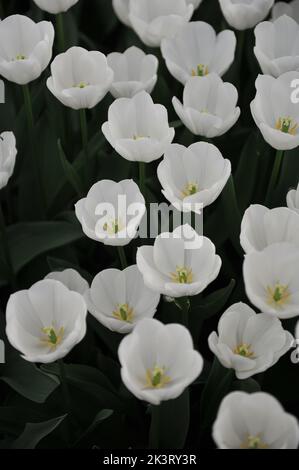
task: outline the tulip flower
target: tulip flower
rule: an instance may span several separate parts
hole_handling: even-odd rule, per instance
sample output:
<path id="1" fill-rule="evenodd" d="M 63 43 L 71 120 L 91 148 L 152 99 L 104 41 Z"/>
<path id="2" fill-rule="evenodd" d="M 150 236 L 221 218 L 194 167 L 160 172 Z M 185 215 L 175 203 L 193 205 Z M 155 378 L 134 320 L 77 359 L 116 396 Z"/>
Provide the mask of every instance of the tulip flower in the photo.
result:
<path id="1" fill-rule="evenodd" d="M 293 243 L 299 245 L 298 232 L 299 234 L 299 216 L 291 210 L 285 207 L 270 209 L 261 205 L 251 205 L 245 212 L 242 220 L 241 229 L 240 242 L 245 252 L 249 253 L 253 251 L 261 251 L 268 246 L 274 243 L 285 242 Z"/>
<path id="2" fill-rule="evenodd" d="M 214 29 L 207 23 L 199 21 L 188 23 L 182 28 L 175 37 L 170 39 L 163 39 L 161 45 L 161 50 L 169 72 L 179 81 L 184 85 L 191 76 L 204 76 L 212 72 L 214 72 L 221 76 L 228 70 L 234 59 L 236 44 L 236 39 L 235 34 L 231 31 L 225 30 L 217 35 Z"/>
<path id="3" fill-rule="evenodd" d="M 287 150 L 295 148 L 299 145 L 299 108 L 298 104 L 292 101 L 291 96 L 293 90 L 291 86 L 293 80 L 299 80 L 299 72 L 289 72 L 282 75 L 276 79 L 267 75 L 259 75 L 256 81 L 256 95 L 254 99 L 251 103 L 251 113 L 266 142 L 278 150 Z"/>
<path id="4" fill-rule="evenodd" d="M 0 22 L 0 41 L 1 45 L 0 58 L 0 74 L 6 79 L 20 85 L 26 85 L 30 82 L 38 78 L 48 65 L 51 59 L 54 36 L 54 29 L 52 23 L 47 21 L 36 23 L 26 16 L 20 15 L 11 15 Z"/>
<path id="5" fill-rule="evenodd" d="M 293 336 L 287 331 L 283 329 L 280 320 L 271 315 L 264 313 L 256 314 L 253 309 L 241 302 L 231 306 L 221 317 L 218 324 L 218 336 L 215 331 L 211 333 L 208 339 L 208 343 L 211 350 L 217 357 L 220 362 L 224 367 L 235 370 L 236 377 L 239 379 L 245 379 L 266 370 L 274 365 L 291 347 L 293 343 Z"/>
<path id="6" fill-rule="evenodd" d="M 130 0 L 112 0 L 113 10 L 114 8 L 115 13 L 120 21 L 127 26 L 131 27 L 131 23 L 129 17 L 129 6 Z"/>
<path id="7" fill-rule="evenodd" d="M 101 180 L 92 186 L 86 197 L 78 201 L 75 206 L 76 215 L 82 226 L 83 233 L 92 239 L 104 243 L 105 245 L 122 246 L 127 245 L 135 236 L 139 225 L 145 212 L 145 201 L 136 183 L 132 180 L 124 180 L 118 183 L 110 180 Z"/>
<path id="8" fill-rule="evenodd" d="M 121 377 L 126 387 L 138 398 L 154 405 L 158 405 L 163 401 L 177 398 L 201 373 L 203 366 L 203 360 L 200 354 L 194 350 L 192 339 L 188 329 L 178 324 L 171 324 L 165 325 L 154 319 L 143 319 L 136 326 L 133 331 L 122 340 L 119 347 L 118 354 L 121 365 Z"/>
<path id="9" fill-rule="evenodd" d="M 296 20 L 298 23 L 299 19 L 299 0 L 294 0 L 289 3 L 284 2 L 280 1 L 274 4 L 271 15 L 272 15 L 272 19 L 274 20 L 278 18 L 283 15 L 287 15 L 292 18 Z"/>
<path id="10" fill-rule="evenodd" d="M 88 283 L 76 270 L 72 269 L 67 269 L 60 271 L 52 272 L 45 276 L 45 279 L 50 279 L 58 281 L 65 285 L 69 290 L 74 291 L 82 295 L 83 295 L 89 287 Z"/>
<path id="11" fill-rule="evenodd" d="M 114 149 L 124 158 L 131 161 L 148 162 L 158 159 L 162 156 L 168 145 L 172 142 L 175 133 L 174 129 L 169 127 L 167 111 L 165 107 L 159 104 L 154 104 L 150 95 L 143 90 L 132 98 L 121 98 L 114 101 L 109 108 L 108 113 L 108 121 L 103 124 L 102 129 L 103 134 Z"/>
<path id="12" fill-rule="evenodd" d="M 266 17 L 270 11 L 274 3 L 274 0 L 219 0 L 220 6 L 223 14 L 226 20 L 230 26 L 238 30 L 243 30 L 247 29 L 252 28 Z"/>
<path id="13" fill-rule="evenodd" d="M 7 184 L 11 176 L 12 176 L 15 164 L 17 152 L 16 145 L 16 140 L 13 132 L 4 132 L 0 134 L 0 189 L 4 188 Z"/>
<path id="14" fill-rule="evenodd" d="M 287 204 L 288 208 L 295 212 L 299 214 L 299 182 L 297 188 L 298 189 L 292 189 L 288 192 L 287 197 Z"/>
<path id="15" fill-rule="evenodd" d="M 34 0 L 35 4 L 40 8 L 45 11 L 52 14 L 56 14 L 60 13 L 65 12 L 68 10 L 80 0 Z"/>
<path id="16" fill-rule="evenodd" d="M 74 346 L 82 340 L 86 332 L 86 315 L 87 311 L 84 299 L 80 294 L 71 291 L 60 282 L 52 280 L 42 280 L 33 285 L 29 290 L 23 290 L 11 295 L 7 305 L 6 316 L 6 334 L 12 346 L 21 352 L 24 359 L 30 362 L 45 363 L 51 363 L 66 356 Z"/>
<path id="17" fill-rule="evenodd" d="M 110 330 L 125 334 L 131 331 L 143 318 L 152 318 L 156 311 L 161 296 L 145 286 L 142 276 L 135 264 L 121 271 L 116 269 L 106 269 L 95 276 L 90 288 L 85 293 L 85 298 L 89 312 L 101 323 Z"/>
<path id="18" fill-rule="evenodd" d="M 194 10 L 198 8 L 200 5 L 202 1 L 203 0 L 186 0 L 187 4 L 192 4 L 194 8 Z"/>
<path id="19" fill-rule="evenodd" d="M 131 25 L 144 44 L 151 47 L 159 47 L 163 38 L 173 37 L 180 29 L 185 24 L 190 20 L 194 10 L 192 2 L 187 3 L 186 0 L 155 0 L 151 0 L 149 9 L 148 0 L 130 0 L 129 7 L 129 18 Z"/>
<path id="20" fill-rule="evenodd" d="M 229 394 L 222 401 L 215 421 L 213 427 L 213 437 L 218 448 L 225 449 L 297 449 L 299 441 L 299 428 L 297 419 L 293 415 L 286 413 L 276 398 L 267 393 L 262 392 L 248 393 L 236 391 Z"/>
<path id="21" fill-rule="evenodd" d="M 64 105 L 76 110 L 95 107 L 103 98 L 109 90 L 113 80 L 113 71 L 108 65 L 105 55 L 97 51 L 88 51 L 81 47 L 72 47 L 66 52 L 56 56 L 51 65 L 51 75 L 47 81 L 47 86 L 51 93 Z"/>
<path id="22" fill-rule="evenodd" d="M 256 306 L 262 312 L 271 314 L 281 319 L 291 318 L 298 315 L 299 309 L 299 246 L 285 242 L 283 243 L 275 243 L 266 247 L 263 251 L 257 252 L 251 252 L 245 256 L 243 271 L 245 286 L 247 295 L 252 304 Z"/>
<path id="23" fill-rule="evenodd" d="M 183 94 L 183 104 L 174 96 L 172 102 L 176 112 L 183 123 L 193 134 L 211 138 L 222 135 L 228 131 L 236 122 L 240 115 L 240 108 L 236 106 L 238 95 L 237 89 L 230 83 L 223 82 L 221 78 L 213 72 L 203 77 L 193 77 L 189 78 L 185 86 Z"/>
<path id="24" fill-rule="evenodd" d="M 181 145 L 175 144 L 170 145 L 167 149 L 163 159 L 158 168 L 158 178 L 163 188 L 162 192 L 168 201 L 173 204 L 176 209 L 184 211 L 196 211 L 196 204 L 200 209 L 213 203 L 218 197 L 226 184 L 231 173 L 231 166 L 230 161 L 223 158 L 219 150 L 214 145 L 203 142 L 199 142 L 191 145 L 187 148 Z"/>
<path id="25" fill-rule="evenodd" d="M 137 249 L 137 265 L 143 276 L 145 284 L 150 288 L 159 293 L 175 298 L 196 295 L 203 291 L 212 281 L 216 279 L 219 273 L 221 265 L 221 260 L 219 256 L 215 254 L 215 246 L 208 238 L 199 236 L 189 225 L 185 225 L 176 228 L 172 233 L 162 233 L 155 239 L 154 246 L 143 246 Z"/>
<path id="26" fill-rule="evenodd" d="M 266 21 L 257 25 L 255 29 L 255 35 L 256 41 L 254 51 L 255 55 L 264 74 L 272 75 L 274 77 L 278 77 L 284 73 L 294 71 L 299 71 L 299 49 L 297 50 L 294 46 L 297 42 L 299 34 L 299 24 L 293 19 L 286 15 L 284 15 L 273 21 Z M 275 46 L 279 41 L 279 47 Z M 284 41 L 279 40 L 284 37 Z"/>
<path id="27" fill-rule="evenodd" d="M 132 46 L 123 53 L 112 53 L 107 56 L 107 60 L 109 67 L 114 71 L 114 79 L 110 89 L 110 91 L 114 98 L 118 98 L 123 97 L 130 98 L 142 90 L 151 93 L 157 81 L 158 60 L 155 56 L 150 54 L 146 55 L 142 50 L 134 46 Z"/>

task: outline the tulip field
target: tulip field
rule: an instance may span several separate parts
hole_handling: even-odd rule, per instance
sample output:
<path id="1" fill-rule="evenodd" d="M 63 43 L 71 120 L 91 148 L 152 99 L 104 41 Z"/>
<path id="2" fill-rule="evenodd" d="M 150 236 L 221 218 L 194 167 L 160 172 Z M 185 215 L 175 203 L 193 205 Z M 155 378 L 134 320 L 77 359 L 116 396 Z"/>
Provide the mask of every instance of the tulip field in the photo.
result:
<path id="1" fill-rule="evenodd" d="M 194 463 L 195 455 L 215 449 L 297 449 L 299 445 L 299 42 L 299 1 L 237 0 L 0 0 L 0 449 L 77 449 L 105 451 L 129 453 L 171 450 Z"/>

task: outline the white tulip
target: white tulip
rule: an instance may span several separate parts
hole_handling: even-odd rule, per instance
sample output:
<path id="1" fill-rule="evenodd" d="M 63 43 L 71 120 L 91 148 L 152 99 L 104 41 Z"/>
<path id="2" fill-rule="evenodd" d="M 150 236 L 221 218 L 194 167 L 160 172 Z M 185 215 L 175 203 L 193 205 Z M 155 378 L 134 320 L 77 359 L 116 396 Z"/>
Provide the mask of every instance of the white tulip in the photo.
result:
<path id="1" fill-rule="evenodd" d="M 291 98 L 292 90 L 291 86 L 292 80 L 299 80 L 299 72 L 289 72 L 282 75 L 276 79 L 267 75 L 259 75 L 256 81 L 256 95 L 254 99 L 251 103 L 251 112 L 256 124 L 259 128 L 266 142 L 274 148 L 278 150 L 289 150 L 295 148 L 299 145 L 299 107 Z"/>
<path id="2" fill-rule="evenodd" d="M 21 352 L 24 359 L 31 362 L 46 363 L 53 362 L 66 356 L 74 346 L 82 340 L 86 332 L 86 318 L 87 310 L 85 302 L 81 295 L 68 289 L 60 282 L 52 280 L 42 280 L 33 285 L 29 290 L 23 290 L 11 295 L 7 305 L 6 316 L 6 334 L 12 346 Z"/>
<path id="3" fill-rule="evenodd" d="M 150 288 L 157 292 L 175 298 L 196 295 L 203 291 L 212 281 L 216 279 L 219 273 L 221 265 L 221 260 L 219 256 L 215 254 L 215 246 L 208 238 L 199 236 L 189 225 L 185 225 L 176 228 L 172 233 L 162 233 L 156 239 L 153 246 L 143 246 L 137 249 L 137 265 L 143 276 L 145 284 Z"/>
<path id="4" fill-rule="evenodd" d="M 72 47 L 65 52 L 56 56 L 51 65 L 51 75 L 47 81 L 47 86 L 51 93 L 64 105 L 76 110 L 87 108 L 90 109 L 97 105 L 103 98 L 109 90 L 113 80 L 113 71 L 108 65 L 105 55 L 97 51 L 88 51 L 81 47 Z"/>
<path id="5" fill-rule="evenodd" d="M 11 15 L 0 22 L 0 42 L 1 46 L 0 55 L 0 74 L 6 79 L 20 85 L 24 85 L 38 78 L 48 65 L 51 59 L 54 36 L 54 28 L 51 22 L 45 21 L 36 23 L 26 16 L 20 15 Z"/>
<path id="6" fill-rule="evenodd" d="M 255 31 L 256 45 L 255 43 L 254 51 L 255 55 L 264 74 L 272 75 L 274 77 L 278 77 L 284 73 L 291 71 L 299 71 L 299 47 L 296 47 L 299 35 L 299 24 L 293 19 L 288 16 L 284 15 L 273 22 L 271 21 L 266 21 L 261 23 L 256 26 Z M 279 43 L 279 47 L 277 47 L 277 43 Z"/>
<path id="7" fill-rule="evenodd" d="M 175 133 L 174 129 L 169 127 L 167 109 L 162 105 L 158 104 L 154 104 L 150 95 L 143 91 L 130 98 L 120 98 L 114 101 L 109 108 L 108 113 L 108 121 L 103 124 L 102 129 L 103 134 L 114 149 L 124 158 L 131 161 L 141 161 L 147 163 L 160 158 L 174 138 Z"/>
<path id="8" fill-rule="evenodd" d="M 219 150 L 214 145 L 203 142 L 199 142 L 193 144 L 187 148 L 178 144 L 173 144 L 169 146 L 165 153 L 163 161 L 159 164 L 157 172 L 159 180 L 163 188 L 162 192 L 167 200 L 173 204 L 176 209 L 184 211 L 193 211 L 198 212 L 197 208 L 201 210 L 201 203 L 204 207 L 214 202 L 220 194 L 224 187 L 231 173 L 231 166 L 230 161 L 223 158 Z"/>
<path id="9" fill-rule="evenodd" d="M 266 247 L 263 251 L 257 252 L 252 252 L 246 255 L 243 268 L 245 286 L 247 295 L 253 305 L 255 305 L 261 312 L 272 314 L 281 319 L 285 319 L 299 315 L 299 247 L 289 243 L 276 243 Z"/>
<path id="10" fill-rule="evenodd" d="M 112 331 L 123 333 L 128 333 L 144 318 L 150 318 L 154 316 L 161 296 L 145 286 L 142 276 L 135 264 L 121 271 L 116 269 L 107 269 L 96 275 L 90 288 L 85 292 L 85 298 L 89 312 L 101 323 Z"/>
<path id="11" fill-rule="evenodd" d="M 59 281 L 66 286 L 69 290 L 74 291 L 82 295 L 83 295 L 89 287 L 88 283 L 76 270 L 72 269 L 64 269 L 66 270 L 52 272 L 45 276 L 45 279 L 50 279 L 54 280 Z"/>
<path id="12" fill-rule="evenodd" d="M 287 197 L 287 206 L 293 211 L 294 211 L 299 214 L 299 182 L 297 188 L 298 189 L 292 189 L 288 192 Z"/>
<path id="13" fill-rule="evenodd" d="M 218 336 L 215 331 L 211 333 L 208 339 L 208 343 L 211 350 L 217 357 L 220 362 L 224 367 L 235 370 L 236 377 L 239 379 L 245 379 L 251 376 L 264 371 L 273 366 L 291 347 L 293 343 L 293 336 L 287 331 L 283 329 L 280 320 L 271 315 L 262 313 L 256 314 L 255 311 L 245 304 L 241 302 L 233 305 L 221 316 L 218 325 Z"/>
<path id="14" fill-rule="evenodd" d="M 151 93 L 157 81 L 158 59 L 152 54 L 147 55 L 140 49 L 134 46 L 132 46 L 123 53 L 119 53 L 115 52 L 108 55 L 107 60 L 109 67 L 114 71 L 114 79 L 110 89 L 110 91 L 114 98 L 118 98 L 123 97 L 130 98 L 142 90 Z"/>
<path id="15" fill-rule="evenodd" d="M 82 226 L 83 232 L 91 239 L 102 242 L 106 245 L 121 246 L 127 245 L 136 235 L 137 230 L 145 212 L 145 201 L 136 183 L 132 180 L 124 180 L 118 183 L 110 180 L 101 180 L 92 186 L 86 197 L 78 201 L 75 206 L 76 215 Z"/>
<path id="16" fill-rule="evenodd" d="M 79 0 L 34 0 L 35 4 L 40 8 L 45 11 L 52 14 L 58 14 L 64 12 L 68 10 L 77 3 L 78 3 Z"/>
<path id="17" fill-rule="evenodd" d="M 299 240 L 298 236 L 299 232 L 299 216 L 294 212 L 286 207 L 282 207 L 271 209 L 261 205 L 251 205 L 245 212 L 242 220 L 241 227 L 240 243 L 246 253 L 249 253 L 253 251 L 260 251 L 273 243 L 286 242 L 293 243 L 299 245 Z"/>
<path id="18" fill-rule="evenodd" d="M 240 108 L 236 106 L 238 98 L 238 94 L 237 90 L 232 84 L 225 82 L 215 73 L 211 73 L 203 77 L 193 77 L 189 78 L 185 86 L 183 94 L 183 105 L 175 96 L 172 100 L 176 113 L 184 124 L 193 134 L 211 138 L 222 135 L 228 131 L 236 122 L 240 115 Z"/>
<path id="19" fill-rule="evenodd" d="M 3 132 L 0 136 L 0 189 L 6 186 L 11 176 L 12 176 L 15 164 L 17 152 L 16 145 L 16 140 L 13 132 Z"/>
<path id="20" fill-rule="evenodd" d="M 252 28 L 266 17 L 270 11 L 274 3 L 274 0 L 219 0 L 220 6 L 223 14 L 225 18 L 229 25 L 238 30 L 243 30 L 247 29 Z"/>
<path id="21" fill-rule="evenodd" d="M 217 418 L 213 426 L 213 438 L 218 447 L 222 449 L 296 449 L 299 442 L 299 428 L 297 419 L 293 415 L 286 413 L 276 398 L 264 392 L 248 393 L 236 391 L 229 394 L 222 401 L 218 411 Z"/>
<path id="22" fill-rule="evenodd" d="M 130 0 L 129 7 L 129 20 L 133 28 L 145 45 L 152 47 L 159 47 L 163 38 L 173 37 L 180 29 L 185 24 L 190 20 L 194 10 L 194 7 L 192 3 L 187 4 L 186 0 L 151 0 L 149 5 L 148 0 Z"/>
<path id="23" fill-rule="evenodd" d="M 114 8 L 115 13 L 120 21 L 127 26 L 131 27 L 131 23 L 129 17 L 129 4 L 130 0 L 112 0 L 113 10 Z"/>
<path id="24" fill-rule="evenodd" d="M 177 324 L 171 324 L 165 325 L 154 319 L 144 319 L 136 325 L 133 331 L 121 341 L 118 352 L 121 368 L 121 374 L 122 380 L 128 389 L 138 398 L 154 405 L 158 405 L 163 401 L 177 398 L 201 373 L 203 366 L 203 360 L 200 354 L 194 348 L 190 333 L 184 326 Z"/>
<path id="25" fill-rule="evenodd" d="M 214 72 L 221 76 L 228 70 L 234 59 L 236 44 L 236 38 L 234 32 L 227 30 L 223 31 L 217 35 L 214 29 L 207 23 L 200 21 L 186 24 L 173 39 L 163 39 L 160 47 L 168 69 L 171 74 L 184 85 L 191 76 L 204 76 L 212 72 Z"/>
<path id="26" fill-rule="evenodd" d="M 194 8 L 194 10 L 198 8 L 200 5 L 202 1 L 203 0 L 186 0 L 187 4 L 192 4 Z"/>
<path id="27" fill-rule="evenodd" d="M 276 19 L 283 15 L 287 15 L 292 18 L 299 22 L 299 0 L 294 0 L 289 3 L 283 2 L 279 2 L 275 3 L 272 9 L 272 19 Z"/>

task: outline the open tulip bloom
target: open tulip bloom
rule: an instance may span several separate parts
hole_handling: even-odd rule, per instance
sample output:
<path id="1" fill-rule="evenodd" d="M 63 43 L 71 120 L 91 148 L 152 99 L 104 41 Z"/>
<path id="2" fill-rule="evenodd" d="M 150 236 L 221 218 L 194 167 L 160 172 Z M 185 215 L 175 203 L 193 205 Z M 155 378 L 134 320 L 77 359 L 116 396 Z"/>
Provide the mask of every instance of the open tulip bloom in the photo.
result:
<path id="1" fill-rule="evenodd" d="M 101 323 L 106 327 L 113 331 L 121 333 L 129 333 L 142 319 L 153 317 L 161 296 L 145 286 L 143 278 L 136 265 L 133 265 L 121 271 L 116 269 L 108 269 L 103 271 L 96 275 L 91 285 L 90 289 L 85 292 L 85 298 L 89 312 Z"/>
<path id="2" fill-rule="evenodd" d="M 194 350 L 192 339 L 190 333 L 184 326 L 177 324 L 171 324 L 165 325 L 154 319 L 144 319 L 136 325 L 133 331 L 122 340 L 119 347 L 118 354 L 121 365 L 121 373 L 122 379 L 127 388 L 138 398 L 154 405 L 158 405 L 163 401 L 177 398 L 201 373 L 203 365 L 203 360 L 200 354 Z"/>
<path id="3" fill-rule="evenodd" d="M 220 6 L 223 14 L 225 18 L 229 25 L 238 30 L 243 30 L 247 29 L 252 28 L 266 17 L 270 11 L 274 3 L 274 0 L 219 0 Z"/>
<path id="4" fill-rule="evenodd" d="M 238 94 L 237 90 L 232 84 L 224 82 L 216 73 L 211 73 L 203 77 L 198 76 L 189 78 L 185 86 L 183 94 L 183 105 L 175 96 L 172 101 L 175 111 L 183 123 L 193 134 L 211 138 L 222 135 L 228 131 L 237 121 L 240 115 L 240 108 L 236 106 L 238 98 Z"/>
<path id="5" fill-rule="evenodd" d="M 254 305 L 263 312 L 272 314 L 281 319 L 298 316 L 299 308 L 299 249 L 298 245 L 287 243 L 276 243 L 266 247 L 263 251 L 257 252 L 252 252 L 246 255 L 243 268 L 244 281 L 247 295 L 253 305 Z"/>
<path id="6" fill-rule="evenodd" d="M 68 10 L 78 2 L 80 0 L 34 0 L 34 1 L 38 7 L 47 12 L 53 14 L 58 14 L 64 12 Z"/>
<path id="7" fill-rule="evenodd" d="M 298 23 L 299 19 L 299 0 L 294 0 L 289 3 L 288 3 L 281 1 L 275 3 L 272 9 L 272 19 L 276 19 L 283 15 L 287 15 L 292 18 L 296 20 Z"/>
<path id="8" fill-rule="evenodd" d="M 45 276 L 45 279 L 50 279 L 58 281 L 65 285 L 69 290 L 74 291 L 82 295 L 83 295 L 89 287 L 88 283 L 76 270 L 72 269 L 64 269 L 66 270 L 52 272 Z"/>
<path id="9" fill-rule="evenodd" d="M 145 284 L 150 288 L 159 293 L 175 298 L 196 295 L 203 291 L 212 281 L 216 279 L 219 273 L 221 265 L 221 259 L 215 252 L 215 246 L 208 238 L 199 236 L 189 225 L 184 225 L 176 228 L 173 232 L 169 233 L 164 232 L 155 239 L 154 246 L 143 246 L 138 249 L 137 254 L 137 265 L 143 276 Z"/>
<path id="10" fill-rule="evenodd" d="M 187 148 L 178 144 L 173 144 L 169 146 L 165 153 L 163 161 L 159 164 L 158 171 L 158 178 L 163 188 L 162 192 L 166 198 L 177 210 L 198 212 L 204 207 L 214 202 L 220 194 L 224 187 L 231 173 L 231 165 L 230 161 L 223 158 L 219 150 L 214 145 L 203 142 L 199 142 L 191 145 Z"/>
<path id="11" fill-rule="evenodd" d="M 254 99 L 251 103 L 251 113 L 266 142 L 277 150 L 289 150 L 295 148 L 299 145 L 299 105 L 291 100 L 291 95 L 293 90 L 291 86 L 292 82 L 299 79 L 299 72 L 287 72 L 276 79 L 268 75 L 259 75 L 256 81 L 256 95 Z"/>
<path id="12" fill-rule="evenodd" d="M 299 47 L 298 43 L 299 33 L 299 24 L 293 19 L 286 15 L 282 15 L 273 22 L 269 21 L 263 22 L 256 26 L 255 31 L 256 44 L 254 50 L 255 55 L 264 74 L 272 75 L 274 77 L 278 77 L 284 73 L 292 71 L 299 71 Z"/>
<path id="13" fill-rule="evenodd" d="M 287 206 L 293 211 L 294 211 L 299 214 L 299 182 L 297 188 L 298 189 L 292 189 L 288 192 L 287 197 Z"/>
<path id="14" fill-rule="evenodd" d="M 150 95 L 144 91 L 137 93 L 133 98 L 120 98 L 114 101 L 109 108 L 108 115 L 108 121 L 103 124 L 102 131 L 104 135 L 112 147 L 124 158 L 128 160 L 148 163 L 158 159 L 162 156 L 168 146 L 173 140 L 175 133 L 174 129 L 169 127 L 167 109 L 162 105 L 158 104 L 154 104 Z"/>
<path id="15" fill-rule="evenodd" d="M 0 189 L 6 186 L 11 176 L 12 176 L 15 164 L 17 152 L 16 145 L 16 140 L 13 132 L 3 132 L 0 136 Z"/>
<path id="16" fill-rule="evenodd" d="M 234 59 L 236 44 L 236 39 L 235 34 L 231 31 L 225 30 L 217 35 L 214 29 L 207 23 L 200 21 L 186 24 L 173 39 L 164 39 L 161 44 L 161 50 L 168 69 L 171 74 L 184 85 L 191 76 L 204 76 L 212 72 L 214 72 L 221 76 L 228 70 Z"/>
<path id="17" fill-rule="evenodd" d="M 88 51 L 81 47 L 72 47 L 66 52 L 56 56 L 51 65 L 51 76 L 47 81 L 47 87 L 56 98 L 64 105 L 76 110 L 83 109 L 92 108 L 100 102 L 109 90 L 113 80 L 113 71 L 108 65 L 105 55 L 97 51 Z"/>
<path id="18" fill-rule="evenodd" d="M 129 6 L 130 0 L 112 0 L 113 10 L 114 8 L 115 13 L 120 21 L 124 24 L 130 28 L 131 24 L 129 17 Z"/>
<path id="19" fill-rule="evenodd" d="M 6 316 L 6 333 L 11 345 L 21 352 L 24 359 L 30 362 L 43 363 L 51 363 L 66 356 L 74 346 L 82 340 L 86 332 L 86 316 L 87 310 L 85 302 L 82 296 L 76 292 L 71 291 L 60 282 L 48 279 L 37 282 L 28 290 L 23 290 L 11 295 L 7 305 Z"/>
<path id="20" fill-rule="evenodd" d="M 194 7 L 192 3 L 185 0 L 151 0 L 150 2 L 147 0 L 130 0 L 129 7 L 129 20 L 132 27 L 145 45 L 152 47 L 159 47 L 163 38 L 173 37 L 180 29 L 185 24 L 190 20 L 194 10 Z"/>
<path id="21" fill-rule="evenodd" d="M 150 54 L 146 55 L 142 50 L 134 46 L 132 46 L 123 53 L 119 53 L 115 52 L 108 55 L 107 59 L 109 67 L 113 70 L 114 74 L 113 82 L 111 86 L 110 91 L 114 98 L 118 98 L 123 97 L 130 98 L 142 90 L 151 93 L 156 83 L 157 79 L 158 60 L 154 55 Z"/>
<path id="22" fill-rule="evenodd" d="M 251 205 L 245 212 L 242 220 L 241 229 L 240 241 L 243 248 L 246 253 L 249 253 L 253 251 L 261 251 L 268 246 L 274 243 L 287 242 L 295 244 L 299 246 L 299 216 L 293 211 L 285 207 L 270 209 L 261 205 Z"/>
<path id="23" fill-rule="evenodd" d="M 86 197 L 78 201 L 75 206 L 76 215 L 82 226 L 83 232 L 91 239 L 102 242 L 106 245 L 121 246 L 127 245 L 136 236 L 136 232 L 146 210 L 144 198 L 141 193 L 136 183 L 132 180 L 124 180 L 118 183 L 110 180 L 101 180 L 92 186 Z"/>
<path id="24" fill-rule="evenodd" d="M 52 56 L 52 50 L 54 38 L 54 28 L 51 22 L 45 21 L 36 23 L 26 16 L 20 15 L 11 15 L 0 22 L 0 42 L 1 46 L 0 57 L 0 75 L 10 81 L 20 85 L 25 85 L 38 78 L 48 65 Z"/>
<path id="25" fill-rule="evenodd" d="M 251 376 L 264 371 L 273 366 L 279 359 L 283 355 L 290 349 L 293 343 L 293 336 L 287 331 L 283 329 L 280 320 L 271 315 L 262 313 L 257 314 L 248 306 L 241 302 L 233 305 L 221 316 L 218 325 L 218 336 L 215 331 L 211 333 L 208 339 L 208 343 L 211 350 L 217 357 L 220 362 L 224 367 L 235 370 L 236 377 L 239 379 L 245 379 Z"/>
<path id="26" fill-rule="evenodd" d="M 225 449 L 297 449 L 299 442 L 299 428 L 297 420 L 293 415 L 286 413 L 278 401 L 274 397 L 267 393 L 259 392 L 249 394 L 248 393 L 236 391 L 231 393 L 224 398 L 218 411 L 217 418 L 213 426 L 213 437 L 218 448 Z"/>

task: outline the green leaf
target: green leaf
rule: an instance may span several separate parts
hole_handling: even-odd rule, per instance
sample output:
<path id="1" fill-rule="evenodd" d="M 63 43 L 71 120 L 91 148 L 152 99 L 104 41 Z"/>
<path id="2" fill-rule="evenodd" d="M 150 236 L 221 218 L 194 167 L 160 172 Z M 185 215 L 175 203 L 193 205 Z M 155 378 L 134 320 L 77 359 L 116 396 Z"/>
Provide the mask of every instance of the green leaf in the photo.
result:
<path id="1" fill-rule="evenodd" d="M 95 431 L 100 424 L 107 419 L 113 414 L 113 410 L 105 409 L 97 413 L 97 414 L 94 419 L 90 426 L 88 427 L 76 442 L 73 447 L 77 447 L 94 431 Z"/>
<path id="2" fill-rule="evenodd" d="M 12 449 L 35 449 L 41 440 L 53 432 L 61 423 L 67 415 L 64 415 L 59 417 L 46 421 L 38 423 L 27 423 L 23 432 L 19 437 L 19 438 L 14 441 L 11 446 Z"/>
<path id="3" fill-rule="evenodd" d="M 214 292 L 205 298 L 204 299 L 200 298 L 199 300 L 199 304 L 195 305 L 191 303 L 191 311 L 195 310 L 197 314 L 198 312 L 205 320 L 211 317 L 217 313 L 224 308 L 229 299 L 232 292 L 236 284 L 235 279 L 231 279 L 229 283 L 226 287 L 220 289 Z"/>
<path id="4" fill-rule="evenodd" d="M 74 168 L 72 164 L 67 160 L 65 153 L 62 147 L 61 141 L 62 140 L 58 139 L 57 144 L 61 163 L 66 177 L 69 182 L 76 192 L 78 196 L 82 195 L 83 191 L 83 186 L 79 176 L 77 172 Z"/>
<path id="5" fill-rule="evenodd" d="M 247 393 L 253 393 L 261 391 L 261 387 L 257 381 L 251 378 L 247 378 L 249 379 L 238 380 L 234 381 L 232 386 L 233 390 L 242 391 L 246 392 Z"/>

